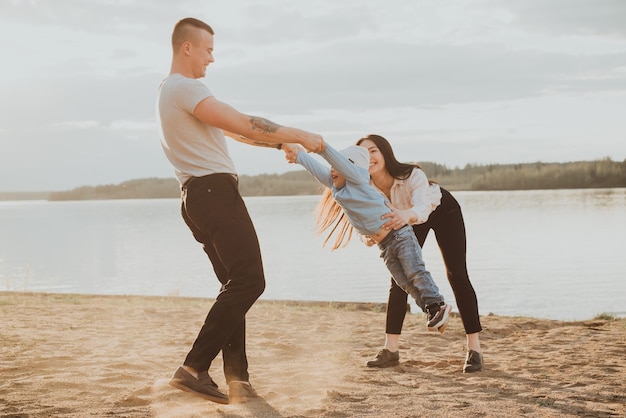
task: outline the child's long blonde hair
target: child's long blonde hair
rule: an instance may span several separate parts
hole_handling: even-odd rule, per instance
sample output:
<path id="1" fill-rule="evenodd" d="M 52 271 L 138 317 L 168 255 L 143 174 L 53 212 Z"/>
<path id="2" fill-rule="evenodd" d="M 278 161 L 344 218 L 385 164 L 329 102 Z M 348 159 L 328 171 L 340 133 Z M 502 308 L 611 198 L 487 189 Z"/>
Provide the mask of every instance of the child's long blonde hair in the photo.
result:
<path id="1" fill-rule="evenodd" d="M 353 228 L 343 210 L 341 206 L 334 200 L 330 189 L 325 188 L 320 201 L 317 206 L 315 212 L 317 216 L 316 221 L 316 230 L 320 235 L 325 231 L 330 229 L 323 243 L 323 247 L 329 242 L 334 235 L 336 235 L 332 250 L 347 246 L 352 236 Z"/>

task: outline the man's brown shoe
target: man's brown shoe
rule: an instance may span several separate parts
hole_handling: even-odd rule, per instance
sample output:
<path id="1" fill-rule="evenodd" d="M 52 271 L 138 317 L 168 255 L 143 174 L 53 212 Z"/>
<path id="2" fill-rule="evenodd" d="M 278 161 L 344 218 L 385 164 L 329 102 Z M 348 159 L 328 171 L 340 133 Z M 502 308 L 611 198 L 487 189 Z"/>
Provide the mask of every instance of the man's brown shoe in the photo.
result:
<path id="1" fill-rule="evenodd" d="M 249 382 L 243 381 L 230 381 L 229 384 L 229 398 L 231 404 L 245 403 L 254 398 L 257 398 L 258 396 L 256 392 Z"/>
<path id="2" fill-rule="evenodd" d="M 213 387 L 217 389 L 219 387 L 218 386 L 213 380 L 208 373 L 208 371 L 203 371 L 205 372 L 198 372 L 198 380 L 202 383 Z"/>
<path id="3" fill-rule="evenodd" d="M 229 397 L 218 390 L 212 379 L 206 380 L 205 376 L 202 376 L 202 379 L 198 379 L 182 367 L 179 367 L 170 381 L 169 384 L 174 387 L 181 390 L 195 394 L 205 399 L 218 403 L 225 404 L 229 404 Z"/>
<path id="4" fill-rule="evenodd" d="M 377 355 L 375 359 L 367 362 L 367 366 L 370 367 L 385 368 L 399 365 L 399 351 L 392 352 L 387 349 L 382 349 Z"/>

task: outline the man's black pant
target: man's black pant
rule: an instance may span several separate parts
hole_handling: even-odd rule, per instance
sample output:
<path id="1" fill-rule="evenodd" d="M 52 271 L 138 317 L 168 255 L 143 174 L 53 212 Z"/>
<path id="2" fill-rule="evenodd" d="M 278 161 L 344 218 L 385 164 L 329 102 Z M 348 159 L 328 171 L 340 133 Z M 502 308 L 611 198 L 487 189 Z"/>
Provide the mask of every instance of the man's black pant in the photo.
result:
<path id="1" fill-rule="evenodd" d="M 212 264 L 217 277 L 222 284 L 222 288 L 208 314 L 191 350 L 183 363 L 199 371 L 208 370 L 213 359 L 222 351 L 226 383 L 236 380 L 249 381 L 245 343 L 245 314 L 265 289 L 265 280 L 258 238 L 244 202 L 239 192 L 237 179 L 235 175 L 219 173 L 202 177 L 195 177 L 184 184 L 182 192 L 182 216 L 197 241 L 201 243 Z"/>

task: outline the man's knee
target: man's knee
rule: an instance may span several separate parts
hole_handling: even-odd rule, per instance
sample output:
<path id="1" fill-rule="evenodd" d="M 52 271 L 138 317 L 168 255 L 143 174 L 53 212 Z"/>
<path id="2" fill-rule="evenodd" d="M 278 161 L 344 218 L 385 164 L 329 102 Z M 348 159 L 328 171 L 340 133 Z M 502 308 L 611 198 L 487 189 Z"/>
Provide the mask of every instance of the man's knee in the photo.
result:
<path id="1" fill-rule="evenodd" d="M 264 277 L 258 278 L 260 279 L 255 280 L 251 286 L 251 291 L 254 296 L 255 294 L 255 299 L 256 299 L 261 296 L 261 295 L 264 291 L 266 286 L 266 283 Z"/>
<path id="2" fill-rule="evenodd" d="M 240 296 L 253 303 L 257 299 L 261 296 L 265 289 L 265 280 L 263 274 L 259 274 L 248 278 L 247 280 L 237 281 L 231 281 L 224 287 L 227 289 L 240 295 Z"/>

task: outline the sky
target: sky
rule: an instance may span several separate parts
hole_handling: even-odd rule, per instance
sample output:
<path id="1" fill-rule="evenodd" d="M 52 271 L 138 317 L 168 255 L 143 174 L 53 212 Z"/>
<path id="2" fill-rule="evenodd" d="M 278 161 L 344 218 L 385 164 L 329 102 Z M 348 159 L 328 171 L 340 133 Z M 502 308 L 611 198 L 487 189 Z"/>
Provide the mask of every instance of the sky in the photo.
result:
<path id="1" fill-rule="evenodd" d="M 176 20 L 193 16 L 210 24 L 215 31 L 215 60 L 202 80 L 217 98 L 245 113 L 267 118 L 277 123 L 317 132 L 339 149 L 370 133 L 386 136 L 400 161 L 433 161 L 452 168 L 473 164 L 580 161 L 608 158 L 618 162 L 626 159 L 626 2 L 621 0 L 265 0 L 261 2 L 250 0 L 0 0 L 0 47 L 4 57 L 0 80 L 0 191 L 57 191 L 88 185 L 115 184 L 136 178 L 173 177 L 173 169 L 162 153 L 155 118 L 155 103 L 159 82 L 169 74 L 171 58 L 170 35 Z M 239 174 L 281 173 L 301 167 L 288 165 L 280 151 L 252 147 L 229 140 L 229 148 Z"/>

